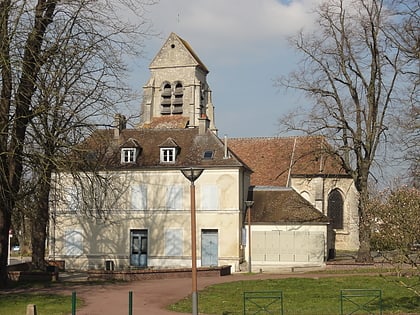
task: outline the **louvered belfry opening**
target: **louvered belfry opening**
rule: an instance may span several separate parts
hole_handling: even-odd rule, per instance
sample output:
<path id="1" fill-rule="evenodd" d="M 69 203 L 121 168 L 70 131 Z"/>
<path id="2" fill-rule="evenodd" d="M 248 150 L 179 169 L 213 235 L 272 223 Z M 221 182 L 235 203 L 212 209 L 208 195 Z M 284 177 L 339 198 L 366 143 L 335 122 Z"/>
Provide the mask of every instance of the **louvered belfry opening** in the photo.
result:
<path id="1" fill-rule="evenodd" d="M 161 95 L 161 114 L 166 115 L 179 115 L 183 113 L 183 95 L 184 97 L 183 87 L 182 83 L 178 82 L 175 85 L 173 90 L 171 84 L 167 83 L 164 84 Z"/>

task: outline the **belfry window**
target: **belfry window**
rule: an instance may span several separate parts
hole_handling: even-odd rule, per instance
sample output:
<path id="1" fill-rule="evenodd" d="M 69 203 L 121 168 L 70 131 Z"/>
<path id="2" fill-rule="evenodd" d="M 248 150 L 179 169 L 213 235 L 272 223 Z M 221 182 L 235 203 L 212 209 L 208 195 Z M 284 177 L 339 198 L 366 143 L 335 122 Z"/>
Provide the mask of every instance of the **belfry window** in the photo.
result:
<path id="1" fill-rule="evenodd" d="M 163 88 L 161 96 L 162 97 L 161 104 L 161 114 L 171 114 L 171 95 L 172 97 L 171 89 L 171 85 L 168 83 L 166 83 Z"/>
<path id="2" fill-rule="evenodd" d="M 183 87 L 182 83 L 178 82 L 174 85 L 168 83 L 164 83 L 161 94 L 161 114 L 166 115 L 175 115 L 183 113 Z"/>
<path id="3" fill-rule="evenodd" d="M 331 222 L 332 228 L 337 229 L 343 229 L 343 206 L 344 202 L 343 199 L 341 192 L 337 189 L 333 189 L 330 193 L 328 197 L 328 216 L 331 220 Z"/>
<path id="4" fill-rule="evenodd" d="M 183 88 L 182 84 L 178 82 L 175 87 L 174 93 L 174 97 L 172 110 L 172 114 L 182 114 L 183 110 L 182 111 L 183 103 Z"/>

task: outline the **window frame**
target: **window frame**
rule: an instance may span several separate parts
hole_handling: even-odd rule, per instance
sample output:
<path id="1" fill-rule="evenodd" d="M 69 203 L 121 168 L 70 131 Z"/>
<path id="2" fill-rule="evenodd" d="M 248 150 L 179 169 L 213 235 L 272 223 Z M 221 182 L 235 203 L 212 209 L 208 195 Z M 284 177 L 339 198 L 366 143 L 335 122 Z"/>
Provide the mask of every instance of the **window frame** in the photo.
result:
<path id="1" fill-rule="evenodd" d="M 137 155 L 137 149 L 135 148 L 122 148 L 121 151 L 121 164 L 126 164 L 135 163 Z"/>
<path id="2" fill-rule="evenodd" d="M 329 192 L 328 197 L 327 211 L 327 215 L 331 220 L 331 225 L 333 229 L 338 230 L 343 230 L 344 228 L 344 198 L 342 193 L 337 187 Z M 336 202 L 339 200 L 340 204 L 332 204 Z M 338 196 L 340 200 L 337 199 Z M 332 200 L 333 198 L 334 196 L 334 200 Z"/>
<path id="3" fill-rule="evenodd" d="M 179 257 L 183 256 L 184 246 L 184 232 L 182 228 L 169 228 L 165 230 L 164 235 L 164 248 L 165 256 L 172 257 Z"/>
<path id="4" fill-rule="evenodd" d="M 64 252 L 66 256 L 79 256 L 83 255 L 83 235 L 80 229 L 69 229 L 64 232 L 63 239 L 63 243 Z"/>
<path id="5" fill-rule="evenodd" d="M 204 184 L 200 186 L 201 194 L 201 206 L 200 210 L 207 211 L 216 211 L 220 210 L 220 197 L 221 199 L 219 186 L 214 184 Z"/>
<path id="6" fill-rule="evenodd" d="M 163 163 L 172 164 L 176 162 L 176 148 L 172 147 L 163 147 L 165 148 L 160 148 L 160 162 Z"/>
<path id="7" fill-rule="evenodd" d="M 148 192 L 147 185 L 143 184 L 133 184 L 135 185 L 131 185 L 130 195 L 130 202 L 131 210 L 136 211 L 143 211 L 147 210 L 148 207 L 147 190 Z"/>
<path id="8" fill-rule="evenodd" d="M 167 186 L 166 197 L 166 209 L 173 211 L 174 210 L 183 210 L 183 197 L 184 189 L 183 185 L 178 184 L 174 184 L 176 185 Z"/>

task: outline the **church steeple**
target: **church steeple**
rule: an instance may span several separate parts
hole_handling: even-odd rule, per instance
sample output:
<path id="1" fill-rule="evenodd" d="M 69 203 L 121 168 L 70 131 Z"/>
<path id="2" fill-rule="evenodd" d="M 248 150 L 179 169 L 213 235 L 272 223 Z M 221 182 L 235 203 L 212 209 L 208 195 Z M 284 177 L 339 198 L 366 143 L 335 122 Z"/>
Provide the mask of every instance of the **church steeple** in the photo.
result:
<path id="1" fill-rule="evenodd" d="M 143 101 L 141 107 L 141 127 L 151 126 L 158 120 L 184 122 L 184 127 L 198 127 L 200 118 L 206 116 L 209 121 L 209 126 L 212 131 L 217 132 L 214 120 L 214 108 L 211 98 L 211 91 L 208 85 L 206 78 L 209 71 L 187 42 L 172 32 L 149 66 L 151 76 L 148 82 L 143 88 Z M 166 124 L 166 126 L 174 126 L 174 124 Z M 175 124 L 178 128 L 180 124 Z"/>

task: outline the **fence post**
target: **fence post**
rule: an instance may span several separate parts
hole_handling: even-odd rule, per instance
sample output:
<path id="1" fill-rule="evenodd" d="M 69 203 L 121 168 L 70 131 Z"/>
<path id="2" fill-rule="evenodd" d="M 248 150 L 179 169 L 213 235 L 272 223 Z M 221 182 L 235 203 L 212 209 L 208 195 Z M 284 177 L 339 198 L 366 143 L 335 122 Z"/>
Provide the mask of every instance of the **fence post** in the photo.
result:
<path id="1" fill-rule="evenodd" d="M 132 315 L 132 293 L 134 292 L 130 291 L 129 292 L 129 315 Z"/>
<path id="2" fill-rule="evenodd" d="M 72 315 L 76 315 L 76 293 L 74 290 L 72 293 Z"/>
<path id="3" fill-rule="evenodd" d="M 36 306 L 35 304 L 28 304 L 26 310 L 26 315 L 37 315 L 37 311 Z"/>

